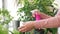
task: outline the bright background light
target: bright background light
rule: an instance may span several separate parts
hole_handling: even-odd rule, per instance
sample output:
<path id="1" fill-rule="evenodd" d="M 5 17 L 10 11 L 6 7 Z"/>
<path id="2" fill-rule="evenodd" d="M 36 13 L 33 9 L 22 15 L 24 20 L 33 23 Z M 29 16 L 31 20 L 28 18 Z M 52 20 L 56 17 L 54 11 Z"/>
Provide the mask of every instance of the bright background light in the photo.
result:
<path id="1" fill-rule="evenodd" d="M 2 8 L 2 0 L 0 0 L 0 8 Z"/>

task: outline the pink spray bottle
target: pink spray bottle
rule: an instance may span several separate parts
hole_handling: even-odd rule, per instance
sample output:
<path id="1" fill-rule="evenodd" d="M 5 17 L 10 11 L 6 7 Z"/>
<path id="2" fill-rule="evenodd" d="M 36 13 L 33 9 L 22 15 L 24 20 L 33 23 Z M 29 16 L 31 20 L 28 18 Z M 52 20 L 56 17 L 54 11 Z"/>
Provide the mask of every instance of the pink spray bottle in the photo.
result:
<path id="1" fill-rule="evenodd" d="M 40 14 L 36 13 L 35 12 L 35 17 L 36 21 L 39 21 L 41 19 Z"/>
<path id="2" fill-rule="evenodd" d="M 41 17 L 39 13 L 37 11 L 39 10 L 35 9 L 37 10 L 33 10 L 31 11 L 34 15 L 36 21 L 42 20 L 41 19 Z M 35 29 L 35 30 L 40 32 L 40 34 L 44 33 L 44 31 L 43 33 L 44 29 L 42 29 L 38 28 L 40 29 Z M 36 34 L 36 32 L 34 33 Z"/>
<path id="3" fill-rule="evenodd" d="M 41 18 L 40 15 L 37 11 L 39 10 L 36 9 L 31 11 L 32 13 L 33 14 L 34 14 L 36 22 L 37 20 L 38 22 Z"/>

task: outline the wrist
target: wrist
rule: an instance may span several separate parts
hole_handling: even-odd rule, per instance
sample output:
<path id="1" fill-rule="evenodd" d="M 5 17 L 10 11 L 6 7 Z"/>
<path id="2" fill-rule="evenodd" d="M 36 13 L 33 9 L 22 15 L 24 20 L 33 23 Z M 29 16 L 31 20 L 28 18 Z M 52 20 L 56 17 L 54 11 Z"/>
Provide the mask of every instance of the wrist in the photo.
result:
<path id="1" fill-rule="evenodd" d="M 39 29 L 40 27 L 39 22 L 37 21 L 33 21 L 33 26 L 35 29 Z"/>
<path id="2" fill-rule="evenodd" d="M 45 28 L 46 24 L 47 26 L 48 20 L 49 19 L 43 19 L 45 20 L 36 21 L 32 22 L 35 24 L 33 24 L 34 28 L 38 29 L 41 28 Z"/>

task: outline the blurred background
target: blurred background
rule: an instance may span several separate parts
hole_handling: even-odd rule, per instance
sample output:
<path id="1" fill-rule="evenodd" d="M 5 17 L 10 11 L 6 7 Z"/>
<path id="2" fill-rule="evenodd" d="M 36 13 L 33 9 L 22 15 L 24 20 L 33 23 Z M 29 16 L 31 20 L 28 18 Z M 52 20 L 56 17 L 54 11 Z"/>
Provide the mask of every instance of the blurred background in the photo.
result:
<path id="1" fill-rule="evenodd" d="M 60 0 L 0 0 L 0 34 L 34 34 L 34 29 L 31 31 L 23 33 L 18 31 L 18 27 L 23 25 L 22 24 L 22 23 L 28 21 L 32 21 L 36 20 L 32 17 L 31 16 L 30 10 L 31 12 L 31 10 L 38 9 L 42 12 L 48 14 L 48 15 L 53 16 L 57 13 L 58 9 L 59 7 L 60 9 Z M 46 28 L 44 32 L 46 32 L 43 34 L 60 34 L 60 28 Z M 37 34 L 39 34 L 38 32 Z"/>

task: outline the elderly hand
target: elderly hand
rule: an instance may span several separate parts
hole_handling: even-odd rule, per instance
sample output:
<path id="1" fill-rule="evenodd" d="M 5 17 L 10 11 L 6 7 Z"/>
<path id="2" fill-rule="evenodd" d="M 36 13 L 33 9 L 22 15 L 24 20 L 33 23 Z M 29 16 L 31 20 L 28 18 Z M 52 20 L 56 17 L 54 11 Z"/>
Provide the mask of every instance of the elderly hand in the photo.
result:
<path id="1" fill-rule="evenodd" d="M 31 21 L 27 22 L 24 24 L 24 26 L 18 28 L 20 32 L 26 32 L 32 30 L 34 27 L 34 23 Z"/>

